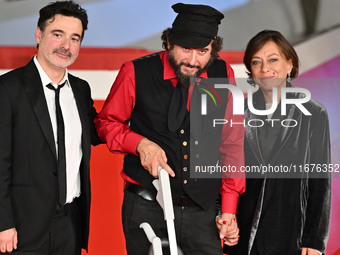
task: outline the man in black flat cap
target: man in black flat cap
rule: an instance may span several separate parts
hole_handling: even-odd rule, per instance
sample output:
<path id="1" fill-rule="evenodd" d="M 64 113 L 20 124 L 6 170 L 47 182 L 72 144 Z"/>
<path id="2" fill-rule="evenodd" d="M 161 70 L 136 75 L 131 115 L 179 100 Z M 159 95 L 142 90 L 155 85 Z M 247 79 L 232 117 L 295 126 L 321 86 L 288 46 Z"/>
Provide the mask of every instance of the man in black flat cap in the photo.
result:
<path id="1" fill-rule="evenodd" d="M 210 136 L 204 133 L 193 139 L 190 128 L 190 107 L 191 89 L 196 87 L 192 81 L 210 78 L 234 78 L 234 73 L 229 64 L 218 58 L 218 52 L 222 47 L 222 39 L 217 36 L 219 24 L 224 15 L 210 6 L 202 5 L 192 5 L 179 3 L 171 6 L 178 14 L 171 27 L 162 33 L 164 51 L 124 63 L 114 83 L 103 108 L 95 121 L 99 136 L 106 142 L 111 152 L 125 153 L 124 168 L 121 174 L 126 183 L 124 201 L 122 210 L 124 231 L 128 255 L 146 255 L 150 244 L 139 225 L 143 222 L 149 222 L 158 237 L 167 238 L 167 231 L 162 210 L 155 199 L 156 191 L 151 182 L 157 177 L 157 167 L 161 166 L 170 174 L 170 178 L 175 216 L 175 227 L 178 244 L 185 254 L 195 254 L 214 255 L 223 253 L 220 238 L 224 238 L 227 244 L 232 245 L 237 243 L 238 230 L 235 218 L 239 194 L 243 192 L 245 187 L 244 178 L 206 179 L 198 179 L 190 178 L 190 139 L 193 146 L 207 143 Z M 233 165 L 239 168 L 244 164 L 243 146 L 244 130 L 241 124 L 236 127 L 225 127 L 217 129 L 219 139 L 216 148 L 206 147 L 195 157 L 204 159 L 214 149 L 221 152 L 221 160 L 224 165 Z M 232 116 L 232 94 L 225 93 L 226 108 L 221 112 L 219 117 L 239 122 L 243 122 L 243 116 Z M 219 235 L 215 224 L 216 208 L 216 199 L 221 192 L 222 227 Z"/>

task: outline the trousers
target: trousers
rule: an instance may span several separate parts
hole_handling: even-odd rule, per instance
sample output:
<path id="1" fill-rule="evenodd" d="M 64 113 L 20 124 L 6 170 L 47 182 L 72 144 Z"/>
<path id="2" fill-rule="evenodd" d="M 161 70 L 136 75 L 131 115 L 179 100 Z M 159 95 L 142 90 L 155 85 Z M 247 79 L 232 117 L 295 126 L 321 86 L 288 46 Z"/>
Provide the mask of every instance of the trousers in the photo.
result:
<path id="1" fill-rule="evenodd" d="M 81 216 L 77 200 L 76 198 L 75 201 L 62 207 L 57 209 L 53 218 L 51 225 L 44 242 L 40 248 L 34 251 L 19 250 L 15 250 L 10 254 L 17 255 L 81 255 L 81 247 L 82 227 L 82 223 Z"/>
<path id="2" fill-rule="evenodd" d="M 174 206 L 175 224 L 177 243 L 185 255 L 221 255 L 223 254 L 218 231 L 215 222 L 216 210 L 216 206 L 212 206 L 209 210 L 204 210 L 197 205 L 189 206 Z M 143 229 L 138 226 L 144 222 L 148 222 L 158 237 L 167 239 L 167 229 L 163 211 L 157 201 L 150 201 L 146 200 L 140 196 L 125 189 L 124 194 L 124 199 L 122 209 L 122 221 L 126 243 L 126 247 L 128 255 L 147 255 L 151 245 L 146 236 Z M 162 254 L 169 254 L 165 252 Z"/>

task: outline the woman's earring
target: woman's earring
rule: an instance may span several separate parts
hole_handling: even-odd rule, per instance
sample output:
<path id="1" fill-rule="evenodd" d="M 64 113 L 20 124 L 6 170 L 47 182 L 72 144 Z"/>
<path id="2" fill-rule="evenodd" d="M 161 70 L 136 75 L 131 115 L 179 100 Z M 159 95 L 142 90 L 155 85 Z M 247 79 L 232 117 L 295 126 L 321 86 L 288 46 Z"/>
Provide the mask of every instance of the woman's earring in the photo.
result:
<path id="1" fill-rule="evenodd" d="M 291 76 L 290 72 L 287 76 L 287 82 L 291 83 L 289 82 L 291 82 L 291 77 L 289 76 Z"/>

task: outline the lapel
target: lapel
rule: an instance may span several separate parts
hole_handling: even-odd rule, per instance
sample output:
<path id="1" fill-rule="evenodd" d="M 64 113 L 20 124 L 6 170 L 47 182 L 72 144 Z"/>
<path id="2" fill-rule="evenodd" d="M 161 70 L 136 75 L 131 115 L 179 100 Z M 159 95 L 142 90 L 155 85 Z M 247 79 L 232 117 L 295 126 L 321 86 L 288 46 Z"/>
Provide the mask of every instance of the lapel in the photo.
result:
<path id="1" fill-rule="evenodd" d="M 253 126 L 246 125 L 245 132 L 246 138 L 252 150 L 258 161 L 262 164 L 268 163 L 270 162 L 264 162 L 259 145 L 257 128 L 255 125 Z M 279 134 L 274 145 L 275 153 L 272 158 L 273 161 L 280 152 L 282 148 L 288 140 L 291 134 L 295 127 L 288 127 L 282 126 Z M 287 115 L 282 117 L 279 124 L 281 125 L 281 121 L 284 119 L 293 119 L 299 123 L 302 113 L 297 109 L 296 105 L 288 104 L 286 108 Z M 265 109 L 264 102 L 264 97 L 262 91 L 259 89 L 253 96 L 254 109 Z M 254 114 L 249 111 L 248 107 L 246 107 L 245 116 L 246 121 L 253 119 L 259 119 L 259 116 Z M 300 94 L 290 93 L 290 98 L 298 98 Z M 281 116 L 281 109 L 277 109 L 279 110 Z M 287 86 L 291 86 L 289 83 Z M 281 104 L 278 106 L 281 107 Z"/>
<path id="2" fill-rule="evenodd" d="M 294 129 L 299 127 L 288 127 L 282 126 L 279 134 L 274 145 L 275 151 L 276 152 L 273 156 L 272 159 L 274 159 L 280 154 L 283 147 L 286 143 L 288 140 Z M 286 107 L 286 116 L 280 116 L 281 118 L 281 120 L 286 119 L 290 119 L 294 120 L 298 123 L 299 123 L 302 116 L 302 112 L 297 108 L 295 104 L 288 104 Z M 301 94 L 297 93 L 289 93 L 288 95 L 287 93 L 287 98 L 298 98 L 302 96 Z M 287 87 L 294 87 L 289 83 L 287 83 Z M 280 115 L 281 115 L 281 109 L 279 109 L 280 111 Z M 281 108 L 281 103 L 280 106 Z"/>
<path id="3" fill-rule="evenodd" d="M 281 152 L 281 150 L 288 140 L 291 134 L 296 127 L 286 127 L 282 126 L 279 134 L 274 145 L 275 150 L 275 154 L 273 155 L 272 159 L 275 159 Z M 282 119 L 292 119 L 296 121 L 297 121 L 298 124 L 302 114 L 302 112 L 298 110 L 296 106 L 294 105 L 287 105 L 286 110 L 287 108 L 287 115 L 282 117 L 284 118 Z"/>
<path id="4" fill-rule="evenodd" d="M 250 126 L 246 123 L 245 131 L 245 135 L 250 147 L 258 161 L 259 162 L 262 164 L 264 164 L 264 162 L 259 145 L 258 138 L 257 128 L 254 126 Z M 245 120 L 257 119 L 257 116 L 250 112 L 248 108 L 245 112 Z"/>
<path id="5" fill-rule="evenodd" d="M 88 118 L 87 113 L 87 105 L 88 103 L 86 101 L 87 99 L 84 93 L 84 89 L 80 79 L 77 78 L 72 75 L 69 74 L 68 76 L 70 83 L 70 85 L 72 89 L 76 103 L 81 123 L 82 129 L 82 145 L 83 153 L 84 153 L 88 150 L 84 149 L 90 147 L 90 140 L 84 138 L 90 137 L 89 130 Z"/>
<path id="6" fill-rule="evenodd" d="M 44 93 L 40 76 L 38 71 L 32 59 L 28 64 L 24 73 L 26 77 L 23 82 L 24 83 L 24 87 L 40 125 L 50 147 L 57 160 L 56 150 L 53 132 L 52 126 Z"/>
<path id="7" fill-rule="evenodd" d="M 253 152 L 259 163 L 264 164 L 265 164 L 262 155 L 259 144 L 258 138 L 258 134 L 257 130 L 256 125 L 248 125 L 248 121 L 250 120 L 259 119 L 259 117 L 251 112 L 250 111 L 248 107 L 249 106 L 245 106 L 245 121 L 246 119 L 245 134 L 246 138 Z M 254 108 L 256 109 L 260 109 L 262 103 L 264 106 L 264 100 L 263 95 L 261 90 L 259 89 L 258 91 L 253 94 L 253 100 Z M 245 101 L 248 102 L 248 100 Z"/>

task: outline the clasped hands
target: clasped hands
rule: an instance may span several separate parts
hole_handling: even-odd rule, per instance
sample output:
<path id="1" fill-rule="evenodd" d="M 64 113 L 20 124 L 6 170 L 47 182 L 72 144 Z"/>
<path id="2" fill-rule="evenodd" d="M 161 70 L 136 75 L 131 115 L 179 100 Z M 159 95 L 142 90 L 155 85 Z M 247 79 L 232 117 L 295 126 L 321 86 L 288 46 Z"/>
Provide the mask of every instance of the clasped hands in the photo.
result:
<path id="1" fill-rule="evenodd" d="M 221 213 L 223 214 L 217 217 L 216 218 L 216 225 L 218 229 L 220 234 L 220 238 L 223 239 L 224 243 L 229 246 L 233 246 L 237 244 L 239 239 L 239 230 L 236 219 L 235 214 L 225 213 Z"/>

